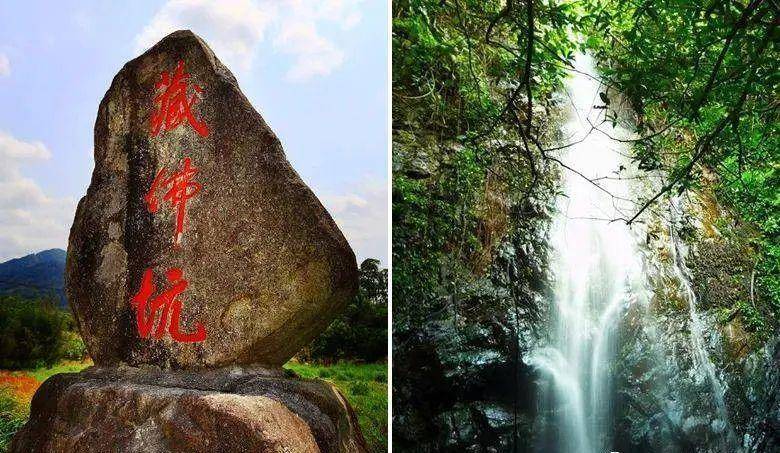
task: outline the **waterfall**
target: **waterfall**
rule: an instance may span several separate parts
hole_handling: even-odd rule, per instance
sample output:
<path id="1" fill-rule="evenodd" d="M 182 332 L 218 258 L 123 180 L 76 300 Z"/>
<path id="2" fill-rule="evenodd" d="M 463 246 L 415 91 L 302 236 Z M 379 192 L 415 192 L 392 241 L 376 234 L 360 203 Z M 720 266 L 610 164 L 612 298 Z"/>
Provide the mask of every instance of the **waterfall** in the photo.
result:
<path id="1" fill-rule="evenodd" d="M 653 382 L 652 398 L 659 411 L 665 412 L 671 429 L 683 432 L 683 418 L 695 422 L 703 409 L 711 414 L 712 451 L 740 451 L 736 434 L 729 420 L 725 397 L 725 387 L 709 354 L 705 338 L 705 326 L 698 310 L 690 272 L 685 261 L 687 250 L 678 233 L 682 209 L 680 197 L 672 197 L 668 219 L 661 215 L 657 217 L 669 234 L 665 247 L 671 262 L 663 265 L 671 279 L 679 284 L 678 293 L 688 305 L 681 318 L 690 331 L 685 336 L 691 352 L 692 364 L 688 366 L 677 355 L 666 330 L 648 315 L 648 303 L 652 289 L 643 251 L 647 226 L 633 233 L 623 220 L 636 210 L 636 185 L 631 186 L 634 174 L 627 156 L 630 152 L 629 143 L 613 138 L 629 138 L 632 134 L 618 123 L 604 122 L 606 111 L 600 93 L 604 90 L 596 78 L 592 58 L 581 54 L 565 89 L 572 104 L 563 131 L 568 136 L 558 157 L 566 167 L 551 233 L 552 260 L 549 266 L 554 279 L 549 338 L 527 356 L 527 362 L 539 371 L 540 381 L 537 451 L 547 453 L 608 453 L 614 450 L 616 383 L 613 370 L 618 347 L 633 339 L 620 339 L 618 327 L 627 308 L 638 301 L 646 316 L 637 321 L 649 341 L 659 378 Z M 673 370 L 691 375 L 694 387 L 706 390 L 698 397 L 685 402 L 676 397 L 677 389 L 667 391 Z"/>
<path id="2" fill-rule="evenodd" d="M 680 286 L 681 293 L 688 306 L 690 333 L 690 342 L 693 358 L 693 371 L 697 373 L 697 380 L 706 380 L 711 390 L 714 408 L 720 424 L 720 429 L 725 435 L 720 439 L 722 451 L 736 451 L 734 430 L 730 423 L 724 398 L 725 388 L 717 375 L 715 367 L 705 347 L 702 321 L 698 312 L 696 296 L 691 285 L 692 280 L 685 259 L 687 248 L 680 238 L 678 232 L 678 227 L 682 211 L 681 198 L 677 196 L 672 198 L 670 206 L 669 235 L 670 233 L 669 249 L 673 264 L 672 269 Z"/>
<path id="3" fill-rule="evenodd" d="M 635 239 L 625 222 L 613 220 L 633 210 L 623 168 L 629 146 L 609 137 L 629 135 L 619 125 L 612 127 L 607 123 L 601 124 L 606 110 L 593 107 L 604 104 L 598 93 L 604 90 L 592 75 L 595 71 L 592 60 L 587 54 L 577 57 L 576 70 L 568 82 L 566 90 L 571 101 L 570 114 L 564 127 L 567 136 L 564 143 L 575 143 L 562 151 L 559 158 L 574 171 L 564 170 L 562 194 L 558 201 L 558 212 L 553 224 L 551 239 L 553 255 L 551 270 L 554 277 L 554 297 L 551 313 L 552 322 L 548 344 L 533 351 L 528 360 L 543 375 L 540 415 L 543 420 L 538 452 L 597 453 L 610 452 L 613 415 L 614 387 L 611 366 L 617 344 L 617 324 L 626 307 L 636 299 L 643 289 L 642 266 Z M 592 125 L 598 125 L 602 132 L 593 130 Z"/>

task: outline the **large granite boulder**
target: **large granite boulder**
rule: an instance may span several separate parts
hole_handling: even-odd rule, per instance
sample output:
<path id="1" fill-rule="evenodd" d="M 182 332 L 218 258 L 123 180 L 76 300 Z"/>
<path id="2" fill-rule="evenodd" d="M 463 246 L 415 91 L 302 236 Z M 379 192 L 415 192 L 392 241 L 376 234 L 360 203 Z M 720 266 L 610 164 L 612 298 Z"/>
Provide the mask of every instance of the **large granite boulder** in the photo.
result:
<path id="1" fill-rule="evenodd" d="M 356 292 L 357 270 L 353 252 L 326 210 L 286 160 L 280 142 L 239 89 L 235 78 L 202 40 L 189 31 L 177 31 L 122 68 L 100 104 L 95 130 L 95 167 L 87 194 L 80 202 L 70 236 L 66 274 L 67 294 L 90 354 L 96 364 L 153 364 L 168 368 L 217 367 L 229 364 L 259 364 L 278 367 L 324 330 Z"/>
<path id="2" fill-rule="evenodd" d="M 106 452 L 151 453 L 176 452 L 289 452 L 362 453 L 367 449 L 354 414 L 339 391 L 322 380 L 306 380 L 284 375 L 282 371 L 234 367 L 200 371 L 164 371 L 154 367 L 137 368 L 123 366 L 106 368 L 94 367 L 79 373 L 58 374 L 47 380 L 33 397 L 30 420 L 14 438 L 9 451 L 13 453 L 102 453 Z"/>

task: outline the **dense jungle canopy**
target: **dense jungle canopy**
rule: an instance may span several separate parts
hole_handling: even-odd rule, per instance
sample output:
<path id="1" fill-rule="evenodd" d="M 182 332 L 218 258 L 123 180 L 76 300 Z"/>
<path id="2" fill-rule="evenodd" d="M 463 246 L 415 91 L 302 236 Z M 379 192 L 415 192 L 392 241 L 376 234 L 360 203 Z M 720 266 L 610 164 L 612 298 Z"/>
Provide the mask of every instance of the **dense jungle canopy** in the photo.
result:
<path id="1" fill-rule="evenodd" d="M 777 334 L 780 299 L 780 148 L 778 137 L 780 65 L 780 4 L 775 0 L 603 0 L 557 1 L 400 0 L 393 2 L 393 260 L 395 397 L 398 442 L 434 436 L 443 424 L 424 414 L 446 413 L 448 418 L 474 417 L 473 410 L 454 411 L 453 397 L 468 403 L 472 395 L 494 385 L 522 393 L 521 357 L 517 339 L 537 328 L 520 322 L 544 317 L 539 302 L 546 292 L 544 222 L 550 219 L 561 173 L 580 174 L 559 158 L 566 145 L 556 133 L 556 116 L 566 102 L 561 90 L 579 52 L 594 56 L 603 88 L 594 108 L 605 110 L 605 122 L 621 122 L 629 109 L 633 138 L 614 138 L 630 144 L 630 160 L 648 175 L 662 175 L 652 192 L 631 200 L 634 207 L 619 218 L 605 219 L 634 225 L 643 222 L 666 196 L 706 192 L 725 213 L 715 216 L 719 234 L 738 239 L 746 261 L 749 291 L 712 303 L 723 324 L 738 319 L 751 337 L 750 348 L 757 349 Z M 488 355 L 501 356 L 512 383 L 491 377 L 474 386 L 428 390 L 424 382 L 478 374 L 474 364 Z M 519 437 L 518 412 L 522 412 L 522 395 L 514 394 L 514 438 Z M 605 133 L 598 123 L 590 133 Z"/>

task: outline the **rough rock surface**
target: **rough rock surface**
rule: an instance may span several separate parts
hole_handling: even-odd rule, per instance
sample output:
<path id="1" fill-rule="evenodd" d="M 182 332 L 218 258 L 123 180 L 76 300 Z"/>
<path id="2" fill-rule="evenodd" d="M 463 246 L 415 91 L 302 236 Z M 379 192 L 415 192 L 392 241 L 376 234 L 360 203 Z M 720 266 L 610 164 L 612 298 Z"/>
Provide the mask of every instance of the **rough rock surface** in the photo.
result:
<path id="1" fill-rule="evenodd" d="M 68 296 L 87 347 L 96 364 L 152 364 L 171 368 L 214 367 L 235 364 L 281 365 L 324 329 L 356 292 L 357 270 L 353 252 L 326 210 L 286 160 L 280 142 L 239 89 L 236 80 L 202 40 L 189 31 L 177 31 L 122 68 L 100 104 L 95 129 L 95 167 L 87 194 L 80 202 L 70 236 L 66 274 Z M 146 269 L 152 269 L 158 293 L 170 286 L 164 279 L 166 270 L 179 268 L 190 286 L 177 298 L 182 302 L 180 324 L 181 332 L 193 333 L 200 322 L 208 337 L 202 342 L 177 342 L 167 333 L 160 338 L 140 338 L 131 299 L 138 292 Z M 156 109 L 155 96 L 163 70 L 172 74 L 181 60 L 189 77 L 187 99 L 199 98 L 190 106 L 195 119 L 208 127 L 208 136 L 201 135 L 185 121 L 179 126 L 153 135 L 150 125 Z M 161 168 L 170 174 L 183 168 L 185 157 L 198 171 L 192 179 L 202 188 L 186 202 L 183 229 L 178 245 L 174 245 L 177 208 L 161 198 L 156 213 L 152 213 L 145 198 Z"/>
<path id="2" fill-rule="evenodd" d="M 357 453 L 366 451 L 366 445 L 358 427 L 356 417 L 338 390 L 328 383 L 285 376 L 282 371 L 235 367 L 196 372 L 187 371 L 167 372 L 154 367 L 136 368 L 123 366 L 107 368 L 93 367 L 80 373 L 58 374 L 47 380 L 33 398 L 30 420 L 14 439 L 9 451 L 13 453 L 57 452 L 100 453 L 112 451 L 153 453 L 172 452 L 322 452 Z"/>

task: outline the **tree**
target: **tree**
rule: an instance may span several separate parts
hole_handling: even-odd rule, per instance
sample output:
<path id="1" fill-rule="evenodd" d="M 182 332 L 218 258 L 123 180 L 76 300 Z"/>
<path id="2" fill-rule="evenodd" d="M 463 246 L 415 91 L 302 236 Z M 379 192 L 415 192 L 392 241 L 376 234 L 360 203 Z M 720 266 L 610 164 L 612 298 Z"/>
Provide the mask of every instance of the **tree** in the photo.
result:
<path id="1" fill-rule="evenodd" d="M 331 362 L 345 359 L 372 362 L 387 357 L 387 288 L 388 282 L 387 269 L 380 268 L 380 262 L 375 259 L 365 259 L 359 270 L 359 287 L 357 297 L 350 301 L 343 314 L 333 321 L 326 331 L 313 341 L 301 356 L 309 360 Z"/>
<path id="2" fill-rule="evenodd" d="M 750 300 L 740 305 L 743 316 L 750 327 L 769 332 L 775 327 L 780 309 L 780 162 L 778 124 L 778 85 L 780 81 L 780 53 L 778 48 L 780 13 L 776 2 L 769 0 L 730 1 L 688 0 L 654 1 L 592 0 L 588 5 L 583 20 L 591 30 L 585 46 L 595 53 L 600 63 L 600 73 L 607 91 L 624 95 L 637 115 L 633 155 L 640 168 L 663 175 L 665 180 L 659 189 L 645 199 L 637 200 L 636 209 L 623 220 L 629 223 L 637 221 L 646 210 L 667 194 L 681 194 L 690 189 L 705 188 L 714 192 L 721 203 L 735 214 L 740 223 L 748 223 L 755 232 L 749 239 L 757 255 Z"/>
<path id="3" fill-rule="evenodd" d="M 12 296 L 0 296 L 0 330 L 3 334 L 0 338 L 0 367 L 13 369 L 33 367 L 43 365 L 49 366 L 60 360 L 65 339 L 65 334 L 69 324 L 69 315 L 55 308 L 51 302 L 34 300 L 27 300 Z"/>

